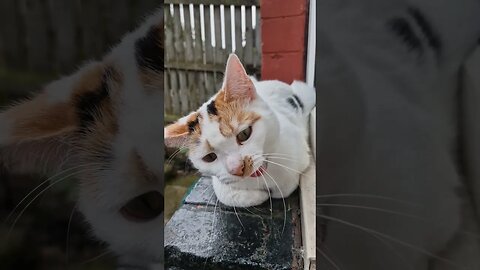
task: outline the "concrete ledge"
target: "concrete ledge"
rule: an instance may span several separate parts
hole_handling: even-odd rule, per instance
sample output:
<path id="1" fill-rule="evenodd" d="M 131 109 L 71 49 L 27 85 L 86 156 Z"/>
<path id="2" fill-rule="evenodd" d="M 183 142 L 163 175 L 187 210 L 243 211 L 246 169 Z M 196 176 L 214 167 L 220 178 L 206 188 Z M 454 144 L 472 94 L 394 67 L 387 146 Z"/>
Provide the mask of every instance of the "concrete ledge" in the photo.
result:
<path id="1" fill-rule="evenodd" d="M 218 202 L 213 191 L 210 178 L 201 178 L 186 197 L 182 206 L 176 212 L 165 227 L 165 256 L 167 269 L 185 270 L 196 269 L 238 269 L 273 270 L 302 269 L 300 247 L 301 241 L 298 191 L 285 200 L 286 213 L 281 199 L 272 199 L 272 212 L 269 201 L 257 207 L 233 209 Z"/>

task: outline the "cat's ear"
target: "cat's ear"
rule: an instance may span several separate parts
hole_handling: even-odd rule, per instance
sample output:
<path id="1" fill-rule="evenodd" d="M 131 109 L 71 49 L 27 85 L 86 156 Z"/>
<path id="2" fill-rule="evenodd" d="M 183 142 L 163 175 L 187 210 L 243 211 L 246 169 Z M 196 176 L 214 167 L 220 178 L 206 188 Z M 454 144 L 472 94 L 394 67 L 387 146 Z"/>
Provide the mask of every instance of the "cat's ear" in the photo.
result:
<path id="1" fill-rule="evenodd" d="M 42 91 L 31 98 L 13 105 L 6 110 L 0 113 L 0 164 L 9 167 L 9 169 L 23 173 L 36 173 L 38 168 L 53 169 L 66 161 L 69 152 L 73 143 L 79 135 L 82 128 L 95 118 L 98 113 L 95 109 L 103 106 L 98 102 L 105 94 L 106 88 L 103 82 L 105 69 L 101 63 L 91 63 L 72 75 L 46 85 Z"/>
<path id="2" fill-rule="evenodd" d="M 256 92 L 255 87 L 252 81 L 246 72 L 243 66 L 238 57 L 234 54 L 230 54 L 226 65 L 225 76 L 222 89 L 226 92 L 224 96 L 226 102 L 240 99 L 253 100 L 256 96 Z"/>
<path id="3" fill-rule="evenodd" d="M 193 112 L 188 115 L 181 118 L 174 123 L 169 125 L 164 128 L 164 142 L 167 147 L 179 147 L 184 146 L 188 141 L 192 129 L 198 129 L 198 112 Z"/>

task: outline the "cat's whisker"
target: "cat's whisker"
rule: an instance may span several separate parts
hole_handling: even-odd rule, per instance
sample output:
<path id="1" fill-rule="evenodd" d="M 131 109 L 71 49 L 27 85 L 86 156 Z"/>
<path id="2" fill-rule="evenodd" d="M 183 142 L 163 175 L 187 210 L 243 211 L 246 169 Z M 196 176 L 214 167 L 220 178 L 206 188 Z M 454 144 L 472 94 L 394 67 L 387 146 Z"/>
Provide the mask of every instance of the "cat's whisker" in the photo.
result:
<path id="1" fill-rule="evenodd" d="M 445 258 L 439 256 L 423 248 L 396 238 L 384 233 L 377 231 L 373 229 L 352 223 L 345 220 L 322 214 L 319 214 L 316 216 L 338 223 L 355 228 L 361 231 L 379 236 L 390 241 L 409 248 L 425 255 L 443 262 L 460 269 L 467 269 L 460 265 L 455 262 Z"/>
<path id="2" fill-rule="evenodd" d="M 114 251 L 108 250 L 94 257 L 84 261 L 78 264 L 78 266 L 83 266 L 87 264 L 91 263 L 107 255 L 112 253 Z"/>
<path id="3" fill-rule="evenodd" d="M 241 220 L 236 210 L 236 208 L 234 205 L 233 208 L 237 218 L 241 225 L 244 230 L 245 230 L 245 228 L 242 222 L 241 221 Z M 232 192 L 233 193 L 231 186 L 230 189 Z M 238 203 L 235 199 L 233 199 L 237 202 L 235 203 Z"/>
<path id="4" fill-rule="evenodd" d="M 281 235 L 283 235 L 284 231 L 286 225 L 287 213 L 286 205 L 284 196 L 280 188 L 277 183 L 271 175 L 266 171 L 263 171 L 267 174 L 277 187 L 282 197 L 282 199 L 284 210 L 284 220 L 283 224 L 282 231 Z"/>
<path id="5" fill-rule="evenodd" d="M 56 174 L 52 176 L 47 178 L 46 180 L 42 182 L 38 185 L 32 190 L 24 196 L 5 219 L 4 223 L 8 223 L 8 220 L 12 217 L 15 212 L 21 205 L 24 201 L 36 191 L 46 183 L 66 172 L 75 170 L 79 168 L 87 166 L 92 166 L 89 164 L 83 164 L 85 165 L 80 165 L 76 167 L 69 168 L 57 173 Z"/>
<path id="6" fill-rule="evenodd" d="M 383 200 L 395 202 L 400 204 L 409 206 L 414 207 L 423 207 L 420 205 L 416 204 L 409 201 L 402 200 L 395 198 L 372 194 L 351 193 L 338 193 L 334 194 L 326 194 L 316 195 L 317 198 L 329 198 L 346 197 L 350 197 L 355 198 L 353 197 L 363 198 L 367 198 Z"/>
<path id="7" fill-rule="evenodd" d="M 337 270 L 340 270 L 340 268 L 327 254 L 318 247 L 317 246 L 317 251 L 319 251 L 319 252 L 329 263 L 330 264 Z"/>
<path id="8" fill-rule="evenodd" d="M 301 175 L 303 175 L 305 174 L 297 170 L 291 168 L 282 164 L 277 163 L 270 160 L 265 160 L 265 162 L 279 166 L 289 170 L 297 173 Z"/>
<path id="9" fill-rule="evenodd" d="M 68 269 L 69 263 L 69 245 L 70 235 L 71 223 L 73 219 L 74 214 L 76 210 L 77 205 L 74 205 L 70 214 L 68 222 L 66 235 L 65 252 L 65 260 L 67 269 Z"/>
<path id="10" fill-rule="evenodd" d="M 324 207 L 337 207 L 354 208 L 374 211 L 401 216 L 417 220 L 417 221 L 425 223 L 431 226 L 438 227 L 440 228 L 442 223 L 433 221 L 420 216 L 400 212 L 382 208 L 373 207 L 357 205 L 345 204 L 322 203 L 318 203 L 317 206 Z M 459 230 L 459 233 L 463 234 L 468 235 L 475 238 L 480 239 L 480 235 L 472 232 L 461 230 Z"/>
<path id="11" fill-rule="evenodd" d="M 29 203 L 22 209 L 13 222 L 7 234 L 6 240 L 8 243 L 8 241 L 13 230 L 16 224 L 20 218 L 30 205 L 40 196 L 56 184 L 67 179 L 72 176 L 76 174 L 90 170 L 95 170 L 95 168 L 86 168 L 86 169 L 72 173 L 57 180 L 53 182 L 46 187 L 42 190 L 35 196 L 31 199 Z"/>
<path id="12" fill-rule="evenodd" d="M 301 161 L 288 158 L 280 157 L 270 156 L 267 158 L 272 159 L 274 159 L 287 160 L 291 162 L 301 163 Z"/>
<path id="13" fill-rule="evenodd" d="M 410 218 L 415 219 L 422 221 L 427 221 L 425 218 L 418 216 L 391 210 L 382 208 L 373 207 L 358 205 L 346 204 L 326 203 L 318 203 L 315 205 L 323 207 L 335 207 L 354 208 L 366 210 L 370 210 L 380 212 L 397 215 Z"/>
<path id="14" fill-rule="evenodd" d="M 270 189 L 265 178 L 263 174 L 261 174 L 263 180 L 269 196 L 270 206 L 271 219 L 273 219 L 273 206 L 272 199 L 270 191 Z"/>
<path id="15" fill-rule="evenodd" d="M 406 265 L 409 269 L 413 269 L 413 265 L 410 265 L 407 261 L 402 255 L 401 253 L 396 250 L 392 244 L 388 242 L 384 239 L 378 236 L 378 235 L 373 234 L 371 235 L 375 238 L 388 248 Z"/>
<path id="16" fill-rule="evenodd" d="M 174 158 L 182 151 L 189 148 L 185 147 L 180 147 L 176 150 L 175 150 L 173 154 L 168 158 L 166 162 L 168 166 L 169 165 L 170 165 Z"/>

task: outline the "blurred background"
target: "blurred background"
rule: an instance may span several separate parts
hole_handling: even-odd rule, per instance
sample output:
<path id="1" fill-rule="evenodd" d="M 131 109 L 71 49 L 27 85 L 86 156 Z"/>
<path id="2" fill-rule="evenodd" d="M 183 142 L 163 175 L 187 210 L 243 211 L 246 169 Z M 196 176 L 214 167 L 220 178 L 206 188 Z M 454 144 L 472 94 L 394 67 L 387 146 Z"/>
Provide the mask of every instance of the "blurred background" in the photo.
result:
<path id="1" fill-rule="evenodd" d="M 0 5 L 0 107 L 5 106 L 41 89 L 46 83 L 71 73 L 89 59 L 98 59 L 120 40 L 123 35 L 141 23 L 142 19 L 162 3 L 161 1 L 145 0 L 140 1 L 130 0 L 76 0 L 72 1 L 56 0 L 1 0 Z M 53 186 L 33 200 L 42 190 L 47 189 L 48 184 L 38 185 L 48 178 L 44 175 L 13 175 L 0 168 L 0 269 L 12 270 L 31 269 L 114 269 L 115 260 L 111 254 L 105 254 L 106 248 L 90 236 L 88 226 L 74 207 L 75 193 L 75 179 L 66 179 Z M 39 188 L 23 201 L 25 196 L 38 186 Z"/>

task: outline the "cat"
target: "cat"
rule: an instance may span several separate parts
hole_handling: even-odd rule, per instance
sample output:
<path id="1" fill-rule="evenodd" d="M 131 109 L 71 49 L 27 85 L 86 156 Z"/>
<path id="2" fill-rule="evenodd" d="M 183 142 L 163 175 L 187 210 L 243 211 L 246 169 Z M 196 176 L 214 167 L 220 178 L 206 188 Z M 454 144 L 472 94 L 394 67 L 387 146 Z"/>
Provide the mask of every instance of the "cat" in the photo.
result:
<path id="1" fill-rule="evenodd" d="M 78 185 L 78 208 L 90 225 L 93 233 L 97 238 L 107 243 L 111 251 L 120 257 L 118 267 L 130 267 L 136 269 L 152 265 L 162 269 L 163 257 L 163 154 L 164 148 L 162 140 L 163 118 L 163 69 L 164 41 L 163 8 L 159 8 L 135 30 L 124 37 L 121 42 L 99 61 L 93 61 L 84 65 L 71 75 L 48 84 L 35 96 L 12 106 L 0 113 L 0 164 L 12 172 L 39 172 L 45 168 L 48 175 L 74 175 Z"/>
<path id="2" fill-rule="evenodd" d="M 286 198 L 298 187 L 299 176 L 307 167 L 311 161 L 307 135 L 307 122 L 309 114 L 315 105 L 315 89 L 300 81 L 295 81 L 289 85 L 283 82 L 273 80 L 267 81 L 258 81 L 249 77 L 237 56 L 230 53 L 226 66 L 223 84 L 220 90 L 197 110 L 181 118 L 176 122 L 164 128 L 164 136 L 165 144 L 170 147 L 188 148 L 188 158 L 200 173 L 211 176 L 214 191 L 219 201 L 228 206 L 248 207 L 258 205 L 270 198 Z"/>
<path id="3" fill-rule="evenodd" d="M 393 1 L 375 0 L 322 0 L 317 2 L 317 87 L 320 91 L 318 109 L 319 140 L 317 147 L 317 194 L 318 216 L 317 223 L 318 247 L 317 268 L 322 269 L 399 270 L 480 269 L 478 233 L 478 198 L 469 196 L 478 192 L 478 179 L 474 179 L 469 172 L 479 164 L 471 164 L 467 171 L 465 151 L 478 153 L 478 147 L 465 146 L 465 117 L 462 97 L 466 83 L 461 80 L 464 64 L 478 43 L 480 32 L 479 1 L 471 0 L 452 1 L 398 0 Z M 468 137 L 469 141 L 478 141 L 478 137 Z M 469 102 L 478 107 L 478 99 Z"/>

